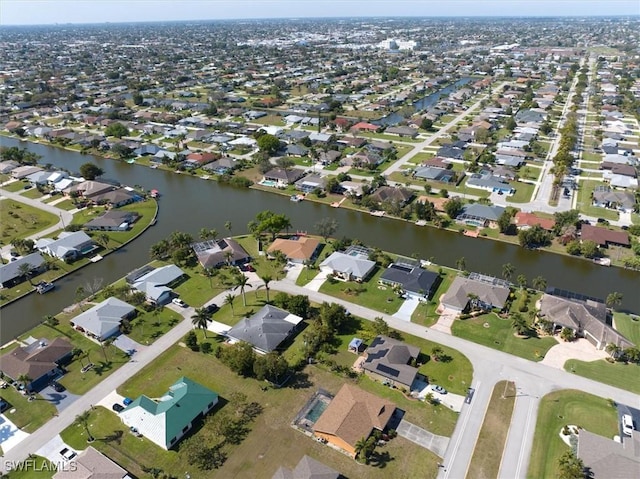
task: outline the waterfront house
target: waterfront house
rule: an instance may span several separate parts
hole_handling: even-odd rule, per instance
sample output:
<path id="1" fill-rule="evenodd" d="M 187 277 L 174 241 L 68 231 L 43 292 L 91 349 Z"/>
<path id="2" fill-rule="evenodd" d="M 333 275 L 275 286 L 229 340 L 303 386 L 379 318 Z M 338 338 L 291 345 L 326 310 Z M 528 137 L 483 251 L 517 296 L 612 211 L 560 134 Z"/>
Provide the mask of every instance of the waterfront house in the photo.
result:
<path id="1" fill-rule="evenodd" d="M 263 181 L 269 181 L 274 183 L 276 187 L 285 187 L 295 182 L 304 176 L 304 171 L 297 169 L 287 169 L 276 167 L 264 174 Z"/>
<path id="2" fill-rule="evenodd" d="M 272 255 L 277 251 L 279 251 L 286 257 L 287 261 L 295 263 L 304 263 L 305 261 L 309 261 L 315 258 L 320 249 L 320 242 L 316 239 L 304 236 L 298 236 L 294 238 L 277 238 L 269 247 L 267 251 L 268 255 Z"/>
<path id="3" fill-rule="evenodd" d="M 77 316 L 71 319 L 71 323 L 76 329 L 81 331 L 91 338 L 95 339 L 100 342 L 113 336 L 119 333 L 122 320 L 134 318 L 137 312 L 135 307 L 115 297 L 110 297 Z"/>
<path id="4" fill-rule="evenodd" d="M 144 395 L 140 396 L 125 408 L 119 415 L 123 423 L 163 449 L 168 450 L 174 447 L 184 435 L 218 403 L 218 394 L 196 382 L 186 377 L 182 377 L 170 386 L 167 392 L 159 398 L 154 400 Z"/>
<path id="5" fill-rule="evenodd" d="M 26 341 L 27 345 L 21 345 L 0 357 L 0 369 L 3 375 L 17 381 L 22 375 L 26 375 L 31 379 L 25 386 L 28 391 L 39 391 L 60 374 L 60 367 L 70 361 L 73 346 L 68 340 L 59 337 L 52 340 L 44 338 L 37 340 L 31 337 Z"/>
<path id="6" fill-rule="evenodd" d="M 586 224 L 582 224 L 580 232 L 580 237 L 581 241 L 593 241 L 600 247 L 606 248 L 610 245 L 630 247 L 629 234 L 623 231 L 614 231 L 599 227 Z"/>
<path id="7" fill-rule="evenodd" d="M 115 210 L 109 210 L 102 215 L 84 224 L 83 228 L 91 231 L 95 230 L 102 231 L 126 231 L 130 229 L 133 224 L 138 220 L 139 214 L 135 212 Z"/>
<path id="8" fill-rule="evenodd" d="M 403 206 L 410 202 L 414 195 L 414 190 L 402 187 L 382 186 L 374 191 L 370 196 L 370 198 L 380 204 L 387 202 L 395 203 Z"/>
<path id="9" fill-rule="evenodd" d="M 388 337 L 380 335 L 375 337 L 365 352 L 365 360 L 362 364 L 362 368 L 367 376 L 382 382 L 383 384 L 410 389 L 418 372 L 418 368 L 415 365 L 420 352 L 419 348 Z"/>
<path id="10" fill-rule="evenodd" d="M 313 192 L 317 189 L 323 191 L 326 186 L 326 178 L 316 174 L 311 174 L 301 178 L 295 182 L 295 186 L 296 190 L 301 191 L 306 194 Z"/>
<path id="11" fill-rule="evenodd" d="M 141 200 L 141 196 L 135 192 L 124 188 L 120 188 L 96 195 L 91 198 L 91 200 L 94 204 L 101 205 L 106 204 L 113 208 L 117 208 Z"/>
<path id="12" fill-rule="evenodd" d="M 320 264 L 320 269 L 327 274 L 331 274 L 336 279 L 344 281 L 350 281 L 363 282 L 370 276 L 376 267 L 376 263 L 368 259 L 368 251 L 358 249 L 351 247 L 345 252 L 335 251 Z"/>
<path id="13" fill-rule="evenodd" d="M 192 247 L 202 267 L 206 269 L 218 267 L 224 264 L 235 265 L 246 263 L 251 259 L 249 254 L 237 241 L 232 238 L 225 238 L 217 240 L 208 240 L 193 244 Z"/>
<path id="14" fill-rule="evenodd" d="M 456 221 L 462 223 L 472 226 L 483 227 L 497 228 L 497 221 L 505 209 L 504 207 L 489 205 L 485 205 L 477 203 L 465 205 L 461 213 L 457 216 Z"/>
<path id="15" fill-rule="evenodd" d="M 312 427 L 315 436 L 329 443 L 355 458 L 356 454 L 356 445 L 362 438 L 367 439 L 375 429 L 383 432 L 396 411 L 396 405 L 386 399 L 382 399 L 352 385 L 344 384 Z"/>
<path id="16" fill-rule="evenodd" d="M 26 275 L 36 275 L 44 271 L 46 266 L 46 262 L 40 253 L 32 253 L 0 266 L 0 287 L 5 288 L 11 287 L 25 280 Z M 23 265 L 29 265 L 29 273 L 25 273 L 21 269 Z"/>
<path id="17" fill-rule="evenodd" d="M 255 351 L 261 354 L 266 354 L 276 350 L 280 344 L 295 332 L 302 318 L 287 311 L 268 304 L 267 304 L 249 318 L 244 318 L 226 332 L 226 336 L 232 341 L 243 341 L 249 343 Z"/>
<path id="18" fill-rule="evenodd" d="M 41 252 L 64 261 L 73 261 L 94 250 L 96 247 L 91 237 L 82 231 L 72 232 L 64 231 L 59 234 L 58 239 L 44 238 L 38 239 L 34 246 Z"/>
<path id="19" fill-rule="evenodd" d="M 418 136 L 418 131 L 416 128 L 412 128 L 407 126 L 393 126 L 389 127 L 385 130 L 385 134 L 396 135 L 400 137 L 405 137 L 414 138 Z"/>
<path id="20" fill-rule="evenodd" d="M 172 293 L 171 285 L 177 283 L 185 274 L 180 268 L 175 265 L 166 265 L 160 268 L 144 267 L 127 276 L 127 281 L 131 284 L 134 289 L 144 292 L 148 301 L 153 304 L 164 304 L 170 301 Z"/>
<path id="21" fill-rule="evenodd" d="M 502 310 L 505 308 L 510 293 L 510 289 L 506 284 L 506 282 L 488 277 L 480 277 L 480 275 L 473 275 L 469 277 L 463 277 L 459 276 L 455 278 L 448 290 L 441 299 L 442 306 L 448 309 L 459 312 L 463 312 L 470 306 L 487 310 L 495 309 Z"/>
<path id="22" fill-rule="evenodd" d="M 429 299 L 440 283 L 440 277 L 437 273 L 423 269 L 418 263 L 405 260 L 398 260 L 387 268 L 380 277 L 379 282 L 400 290 L 409 296 Z"/>
<path id="23" fill-rule="evenodd" d="M 211 172 L 222 175 L 228 173 L 236 167 L 236 158 L 224 157 L 203 166 L 203 170 Z"/>
<path id="24" fill-rule="evenodd" d="M 28 176 L 38 172 L 43 171 L 43 168 L 35 166 L 19 166 L 11 170 L 11 177 L 15 179 L 22 179 L 28 177 Z"/>
<path id="25" fill-rule="evenodd" d="M 7 174 L 9 173 L 13 170 L 19 167 L 21 165 L 17 162 L 12 160 L 6 160 L 8 161 L 4 161 L 0 162 L 0 174 Z"/>
<path id="26" fill-rule="evenodd" d="M 554 230 L 555 222 L 552 218 L 543 218 L 539 217 L 533 213 L 518 211 L 514 217 L 516 228 L 520 230 L 525 230 L 530 228 L 534 226 L 539 226 L 544 229 L 548 231 Z"/>

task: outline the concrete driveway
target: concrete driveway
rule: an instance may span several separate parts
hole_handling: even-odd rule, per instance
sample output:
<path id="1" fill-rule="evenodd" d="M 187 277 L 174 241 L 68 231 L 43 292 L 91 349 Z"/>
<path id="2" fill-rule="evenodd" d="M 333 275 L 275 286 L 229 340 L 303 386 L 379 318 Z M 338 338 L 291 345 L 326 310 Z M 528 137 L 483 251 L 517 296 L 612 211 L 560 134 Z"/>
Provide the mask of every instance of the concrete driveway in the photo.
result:
<path id="1" fill-rule="evenodd" d="M 318 292 L 322 285 L 326 280 L 329 273 L 328 271 L 320 271 L 317 276 L 312 279 L 308 284 L 304 286 L 306 290 L 307 289 Z"/>
<path id="2" fill-rule="evenodd" d="M 66 390 L 62 392 L 56 392 L 53 387 L 47 386 L 40 391 L 40 396 L 45 400 L 53 404 L 56 408 L 58 412 L 62 411 L 76 401 L 80 396 L 73 394 Z"/>
<path id="3" fill-rule="evenodd" d="M 431 451 L 440 457 L 444 457 L 445 452 L 448 446 L 449 441 L 449 437 L 439 436 L 434 434 L 411 423 L 403 419 L 396 430 L 399 436 L 403 437 Z"/>
<path id="4" fill-rule="evenodd" d="M 608 354 L 603 350 L 597 350 L 594 345 L 590 343 L 587 339 L 581 338 L 571 342 L 562 342 L 550 348 L 541 362 L 542 364 L 563 370 L 565 362 L 570 359 L 577 359 L 583 361 L 594 361 L 608 357 Z"/>
<path id="5" fill-rule="evenodd" d="M 142 345 L 133 340 L 127 336 L 123 334 L 121 334 L 114 340 L 113 345 L 119 349 L 126 353 L 131 351 L 138 352 L 144 350 L 147 346 Z"/>
<path id="6" fill-rule="evenodd" d="M 403 302 L 399 309 L 393 316 L 394 317 L 404 321 L 410 322 L 413 313 L 420 303 L 418 299 L 412 296 L 408 296 Z"/>
<path id="7" fill-rule="evenodd" d="M 14 424 L 2 413 L 0 416 L 0 445 L 4 453 L 5 453 L 27 438 L 29 434 L 21 430 Z"/>
<path id="8" fill-rule="evenodd" d="M 57 434 L 49 441 L 36 451 L 36 454 L 46 458 L 53 463 L 57 465 L 61 465 L 65 462 L 59 452 L 65 448 L 76 451 L 64 442 L 59 434 Z"/>
<path id="9" fill-rule="evenodd" d="M 125 397 L 119 394 L 115 390 L 108 394 L 95 405 L 101 406 L 113 412 L 112 405 L 118 403 L 124 406 L 123 401 Z"/>

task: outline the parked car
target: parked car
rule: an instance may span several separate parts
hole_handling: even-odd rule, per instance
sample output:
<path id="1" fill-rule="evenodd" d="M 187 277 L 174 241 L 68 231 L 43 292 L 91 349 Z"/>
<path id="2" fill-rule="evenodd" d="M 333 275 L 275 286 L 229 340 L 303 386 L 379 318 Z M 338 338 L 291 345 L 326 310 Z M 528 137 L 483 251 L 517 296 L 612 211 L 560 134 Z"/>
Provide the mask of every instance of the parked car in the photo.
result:
<path id="1" fill-rule="evenodd" d="M 76 452 L 70 449 L 65 447 L 60 452 L 60 454 L 63 458 L 64 459 L 68 461 L 72 460 L 77 454 Z"/>
<path id="2" fill-rule="evenodd" d="M 440 394 L 447 394 L 447 390 L 442 387 L 438 385 L 433 385 L 432 388 L 434 391 Z"/>
<path id="3" fill-rule="evenodd" d="M 208 314 L 212 314 L 218 311 L 219 310 L 219 306 L 217 304 L 213 303 L 208 305 L 204 308 L 204 311 Z"/>
<path id="4" fill-rule="evenodd" d="M 123 400 L 123 404 L 126 406 L 130 405 L 133 401 L 133 400 L 127 397 L 126 396 Z"/>
<path id="5" fill-rule="evenodd" d="M 179 298 L 173 298 L 172 301 L 172 303 L 177 305 L 183 308 L 186 308 L 187 306 L 187 305 L 184 301 Z"/>
<path id="6" fill-rule="evenodd" d="M 56 381 L 52 381 L 51 383 L 51 387 L 57 392 L 63 392 L 65 391 L 65 387 L 63 385 Z"/>
<path id="7" fill-rule="evenodd" d="M 256 271 L 254 267 L 250 264 L 245 264 L 240 267 L 242 271 L 250 272 L 254 272 Z"/>
<path id="8" fill-rule="evenodd" d="M 624 434 L 628 436 L 632 436 L 634 429 L 634 425 L 632 416 L 628 414 L 626 414 L 622 416 L 622 430 Z"/>
<path id="9" fill-rule="evenodd" d="M 0 399 L 0 413 L 4 412 L 5 410 L 9 408 L 9 406 L 10 406 L 8 402 L 1 398 Z"/>
<path id="10" fill-rule="evenodd" d="M 114 410 L 117 414 L 118 413 L 124 410 L 125 408 L 124 406 L 118 403 L 114 403 L 112 406 L 113 412 Z"/>

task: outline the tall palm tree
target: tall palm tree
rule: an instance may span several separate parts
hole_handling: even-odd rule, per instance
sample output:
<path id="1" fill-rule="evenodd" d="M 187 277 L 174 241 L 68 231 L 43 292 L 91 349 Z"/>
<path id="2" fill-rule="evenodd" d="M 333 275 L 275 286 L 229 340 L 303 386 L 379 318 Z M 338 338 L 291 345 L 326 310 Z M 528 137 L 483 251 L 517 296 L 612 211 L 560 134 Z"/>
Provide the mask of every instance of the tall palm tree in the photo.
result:
<path id="1" fill-rule="evenodd" d="M 18 268 L 18 272 L 20 276 L 24 276 L 28 280 L 30 285 L 34 285 L 33 284 L 31 280 L 31 275 L 34 269 L 34 266 L 29 263 L 22 263 Z"/>
<path id="2" fill-rule="evenodd" d="M 94 438 L 91 433 L 89 429 L 89 422 L 91 418 L 91 414 L 90 410 L 87 410 L 77 415 L 75 419 L 75 424 L 80 425 L 84 428 L 87 435 L 87 441 L 90 442 L 94 441 Z"/>
<path id="3" fill-rule="evenodd" d="M 243 302 L 243 306 L 246 307 L 246 299 L 245 288 L 249 287 L 250 289 L 251 285 L 249 282 L 249 279 L 243 274 L 240 275 L 235 278 L 235 285 L 234 289 L 240 288 L 239 289 L 242 296 Z"/>
<path id="4" fill-rule="evenodd" d="M 104 233 L 101 233 L 95 237 L 96 242 L 97 242 L 106 249 L 108 249 L 108 246 L 110 242 L 110 238 L 108 234 Z"/>
<path id="5" fill-rule="evenodd" d="M 502 275 L 505 280 L 508 281 L 510 280 L 512 276 L 515 271 L 515 267 L 510 263 L 504 263 L 502 267 Z"/>
<path id="6" fill-rule="evenodd" d="M 269 294 L 270 287 L 269 289 L 269 283 L 274 280 L 272 276 L 267 274 L 260 277 L 264 284 L 264 287 L 266 291 L 267 303 L 271 302 L 270 301 Z"/>
<path id="7" fill-rule="evenodd" d="M 522 335 L 526 334 L 529 329 L 528 324 L 526 320 L 522 315 L 518 313 L 514 313 L 512 316 L 512 326 L 516 331 L 517 335 Z"/>
<path id="8" fill-rule="evenodd" d="M 234 301 L 236 297 L 236 296 L 230 293 L 231 294 L 227 294 L 224 299 L 224 304 L 228 304 L 231 307 L 232 311 L 232 315 L 234 315 Z"/>
<path id="9" fill-rule="evenodd" d="M 198 328 L 203 330 L 205 338 L 207 337 L 207 330 L 208 324 L 211 320 L 210 315 L 206 312 L 204 308 L 196 308 L 193 315 L 191 317 L 192 323 L 195 328 Z"/>
<path id="10" fill-rule="evenodd" d="M 545 278 L 541 276 L 536 276 L 532 281 L 532 285 L 534 289 L 545 292 L 544 291 L 546 290 L 547 282 Z"/>
<path id="11" fill-rule="evenodd" d="M 355 454 L 357 458 L 361 453 L 363 453 L 367 446 L 367 438 L 363 437 L 357 441 L 354 446 Z"/>
<path id="12" fill-rule="evenodd" d="M 107 351 L 113 343 L 115 339 L 115 338 L 111 337 L 111 338 L 104 339 L 106 340 L 100 342 L 100 344 L 105 360 L 105 362 L 109 363 L 109 359 L 107 355 Z"/>
<path id="13" fill-rule="evenodd" d="M 605 301 L 607 306 L 613 310 L 614 306 L 619 306 L 622 302 L 623 297 L 622 293 L 617 292 L 613 292 L 609 294 L 608 294 Z"/>
<path id="14" fill-rule="evenodd" d="M 22 384 L 22 385 L 26 392 L 28 389 L 27 385 L 33 380 L 28 374 L 25 373 L 18 376 L 17 381 Z"/>

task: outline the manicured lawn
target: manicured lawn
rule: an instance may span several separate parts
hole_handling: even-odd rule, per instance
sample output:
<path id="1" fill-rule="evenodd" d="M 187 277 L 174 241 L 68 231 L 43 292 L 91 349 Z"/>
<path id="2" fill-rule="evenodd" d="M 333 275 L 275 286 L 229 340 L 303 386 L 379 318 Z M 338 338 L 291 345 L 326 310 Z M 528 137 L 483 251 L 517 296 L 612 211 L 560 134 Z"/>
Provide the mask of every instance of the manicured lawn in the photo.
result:
<path id="1" fill-rule="evenodd" d="M 17 181 L 15 181 L 11 183 L 3 186 L 2 189 L 3 189 L 10 192 L 18 192 L 24 189 L 24 186 L 28 184 L 27 182 Z"/>
<path id="2" fill-rule="evenodd" d="M 200 471 L 177 451 L 165 451 L 142 438 L 136 438 L 129 433 L 112 411 L 101 408 L 93 410 L 89 427 L 91 432 L 97 439 L 92 445 L 109 456 L 137 477 L 146 477 L 141 467 L 156 467 L 175 477 L 182 477 L 187 470 L 193 479 L 217 477 L 222 478 L 232 477 L 237 478 L 271 477 L 280 465 L 294 466 L 305 453 L 342 472 L 345 477 L 381 479 L 389 477 L 419 478 L 436 476 L 438 457 L 402 438 L 396 438 L 377 451 L 389 454 L 389 458 L 383 462 L 384 467 L 362 466 L 346 456 L 305 436 L 289 426 L 298 411 L 319 387 L 335 393 L 346 380 L 316 367 L 308 367 L 298 375 L 291 386 L 278 389 L 261 390 L 262 383 L 252 379 L 243 379 L 218 362 L 214 356 L 196 353 L 174 345 L 139 374 L 132 378 L 119 389 L 120 393 L 134 398 L 143 393 L 150 397 L 158 397 L 167 391 L 168 386 L 184 374 L 217 392 L 222 399 L 220 408 L 224 411 L 226 402 L 232 393 L 240 392 L 263 406 L 264 410 L 250 426 L 252 430 L 239 446 L 224 446 L 229 456 L 225 464 L 218 470 Z M 73 425 L 62 432 L 63 439 L 73 447 L 84 448 L 86 444 L 83 428 Z M 407 404 L 409 418 L 420 418 L 428 407 L 422 403 L 412 402 Z M 438 417 L 453 414 L 442 407 Z M 209 414 L 217 414 L 218 409 Z"/>
<path id="3" fill-rule="evenodd" d="M 199 265 L 195 267 L 182 267 L 188 278 L 173 289 L 180 297 L 184 301 L 189 305 L 195 307 L 199 307 L 218 294 L 222 291 L 227 289 L 233 285 L 233 275 L 228 267 L 213 269 L 213 277 L 207 277 L 202 269 Z"/>
<path id="4" fill-rule="evenodd" d="M 467 473 L 467 477 L 474 478 L 489 478 L 498 477 L 498 474 L 515 402 L 516 388 L 513 382 L 500 381 L 494 387 L 493 393 L 485 415 L 483 423 Z"/>
<path id="5" fill-rule="evenodd" d="M 245 317 L 248 317 L 254 314 L 266 304 L 266 292 L 264 288 L 257 290 L 245 289 L 246 304 L 244 307 L 242 295 L 238 289 L 229 294 L 234 295 L 233 308 L 228 304 L 223 303 L 218 305 L 221 309 L 213 315 L 213 320 L 232 326 Z M 270 290 L 270 299 L 272 300 L 274 295 L 278 293 Z"/>
<path id="6" fill-rule="evenodd" d="M 25 238 L 58 223 L 58 217 L 52 214 L 25 204 L 9 199 L 3 199 L 0 204 L 0 220 L 1 230 L 0 244 L 8 244 L 14 239 Z"/>
<path id="7" fill-rule="evenodd" d="M 75 209 L 76 207 L 72 199 L 64 199 L 66 200 L 60 202 L 55 205 L 57 208 L 62 209 L 68 211 Z"/>
<path id="8" fill-rule="evenodd" d="M 591 205 L 591 195 L 595 187 L 604 183 L 593 181 L 581 181 L 578 192 L 578 201 L 577 205 L 581 212 L 589 216 L 600 217 L 609 220 L 619 220 L 619 213 L 616 211 L 598 207 Z"/>
<path id="9" fill-rule="evenodd" d="M 384 271 L 384 268 L 376 267 L 376 271 L 370 279 L 364 283 L 335 281 L 332 285 L 331 281 L 326 281 L 320 288 L 320 292 L 382 312 L 389 314 L 395 313 L 401 305 L 403 300 L 388 286 L 378 284 L 378 280 Z"/>
<path id="10" fill-rule="evenodd" d="M 511 319 L 502 319 L 493 313 L 462 320 L 456 319 L 452 327 L 452 331 L 454 335 L 498 350 L 534 361 L 541 361 L 549 349 L 558 343 L 553 337 L 545 337 L 541 338 L 533 337 L 520 338 L 515 336 L 511 323 Z"/>
<path id="11" fill-rule="evenodd" d="M 56 465 L 52 463 L 42 456 L 31 455 L 27 460 L 23 462 L 8 474 L 5 476 L 11 479 L 50 479 L 56 472 Z"/>
<path id="12" fill-rule="evenodd" d="M 9 387 L 0 391 L 1 395 L 12 407 L 4 412 L 4 415 L 23 431 L 30 433 L 35 431 L 50 419 L 56 412 L 55 406 L 51 403 L 43 399 L 39 396 L 35 396 L 35 400 L 30 401 L 13 387 Z"/>
<path id="13" fill-rule="evenodd" d="M 527 477 L 533 479 L 559 477 L 559 473 L 557 465 L 559 457 L 570 448 L 562 440 L 559 435 L 564 425 L 577 425 L 595 434 L 611 438 L 618 433 L 618 422 L 616 409 L 605 399 L 583 392 L 574 390 L 561 390 L 549 394 L 543 397 L 540 403 L 532 453 Z"/>
<path id="14" fill-rule="evenodd" d="M 533 184 L 521 182 L 510 182 L 511 186 L 516 189 L 513 195 L 507 197 L 507 201 L 513 203 L 528 203 L 531 199 L 535 187 Z"/>
<path id="15" fill-rule="evenodd" d="M 587 378 L 640 394 L 640 366 L 635 364 L 615 363 L 610 363 L 605 360 L 600 360 L 588 362 L 571 359 L 565 363 L 564 368 L 566 370 Z"/>
<path id="16" fill-rule="evenodd" d="M 157 309 L 147 313 L 139 313 L 137 317 L 131 321 L 131 332 L 126 336 L 141 344 L 150 344 L 174 327 L 183 319 L 182 316 L 167 308 L 162 308 L 161 310 Z"/>
<path id="17" fill-rule="evenodd" d="M 135 237 L 147 228 L 157 213 L 157 203 L 155 199 L 149 199 L 120 207 L 118 210 L 123 211 L 132 211 L 137 213 L 140 217 L 132 226 L 129 230 L 121 232 L 115 231 L 97 232 L 94 234 L 106 234 L 110 239 L 109 248 L 116 248 L 129 241 Z"/>
<path id="18" fill-rule="evenodd" d="M 583 151 L 581 157 L 582 160 L 592 162 L 598 162 L 602 160 L 603 156 L 602 154 Z"/>
<path id="19" fill-rule="evenodd" d="M 27 190 L 23 193 L 20 195 L 31 199 L 36 199 L 40 198 L 45 195 L 35 187 Z"/>
<path id="20" fill-rule="evenodd" d="M 640 346 L 640 321 L 637 317 L 633 318 L 628 314 L 619 312 L 615 312 L 614 315 L 615 326 L 618 331 L 637 346 Z"/>
<path id="21" fill-rule="evenodd" d="M 456 275 L 452 272 L 446 272 L 442 275 L 442 281 L 433 295 L 432 299 L 428 302 L 421 302 L 412 315 L 411 321 L 422 325 L 426 327 L 429 327 L 438 322 L 439 316 L 436 312 L 440 298 L 449 288 Z"/>
<path id="22" fill-rule="evenodd" d="M 320 273 L 320 269 L 310 269 L 305 267 L 296 279 L 296 285 L 300 286 L 304 286 L 307 284 Z"/>

